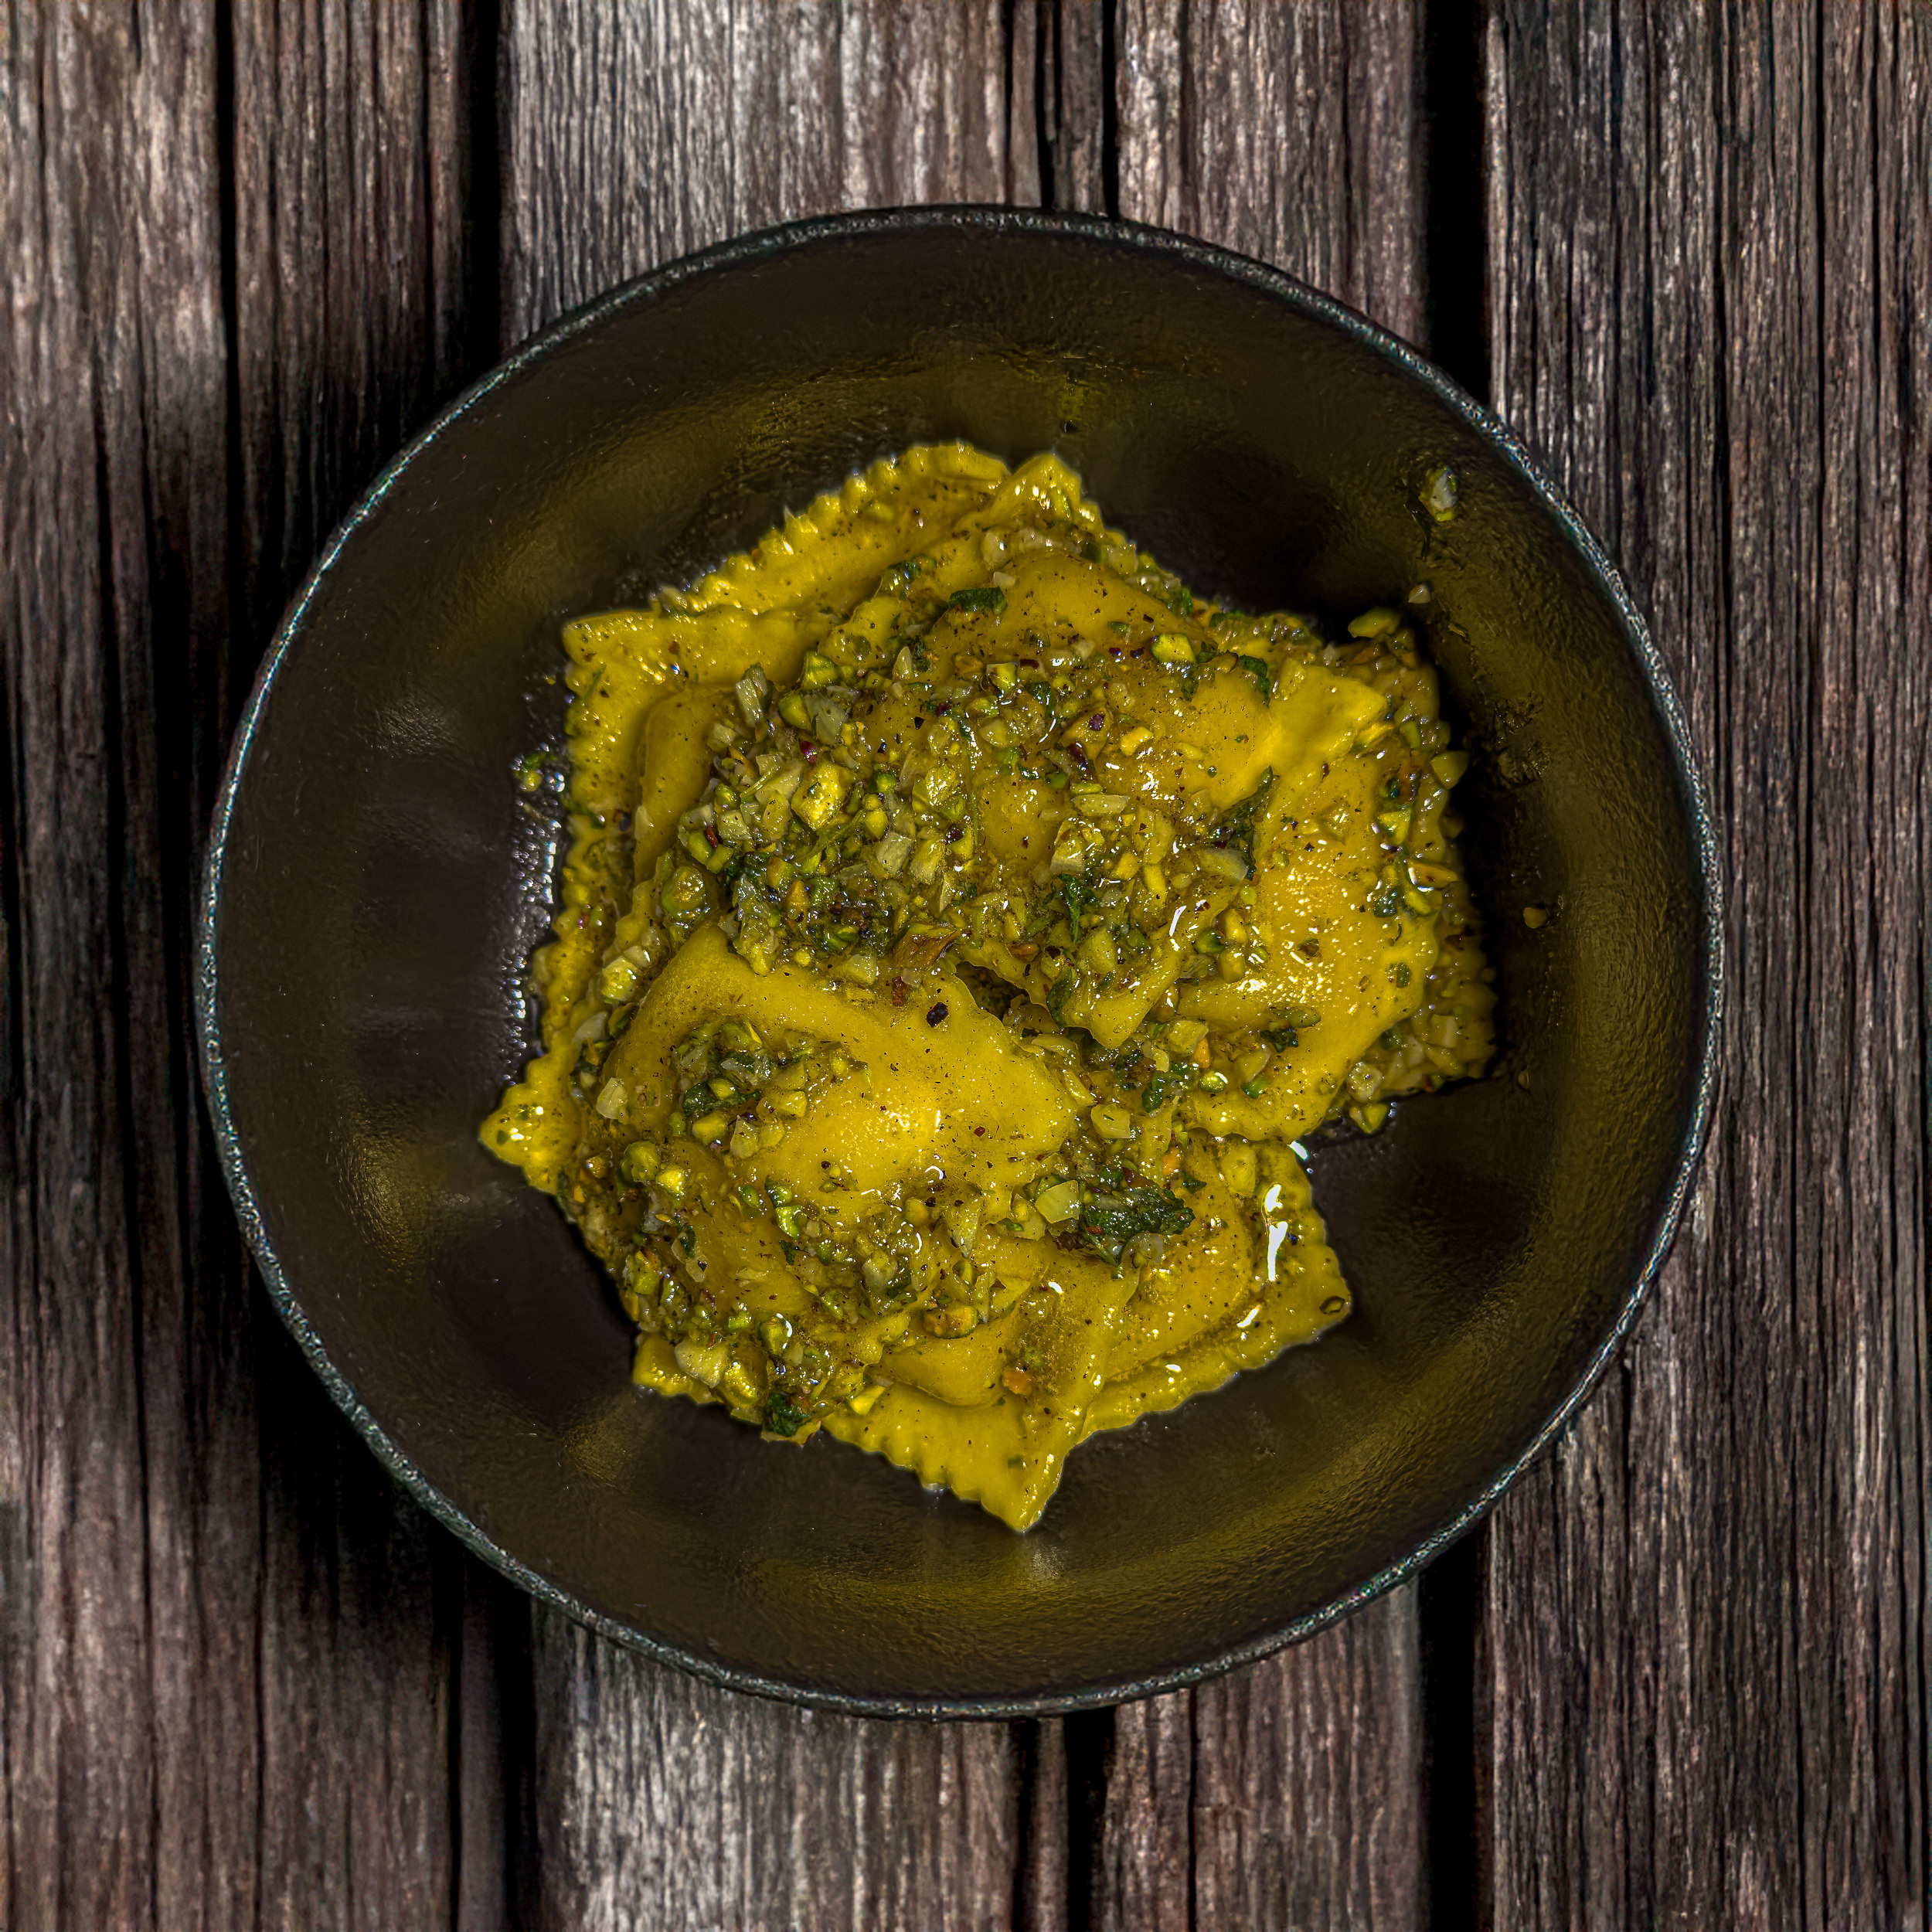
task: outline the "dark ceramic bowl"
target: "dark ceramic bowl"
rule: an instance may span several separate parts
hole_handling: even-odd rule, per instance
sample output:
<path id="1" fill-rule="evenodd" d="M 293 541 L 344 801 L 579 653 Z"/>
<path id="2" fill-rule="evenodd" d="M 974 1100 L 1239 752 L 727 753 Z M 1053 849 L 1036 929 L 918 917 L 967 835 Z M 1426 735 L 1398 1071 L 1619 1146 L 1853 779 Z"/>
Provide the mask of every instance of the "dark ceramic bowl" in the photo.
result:
<path id="1" fill-rule="evenodd" d="M 212 838 L 200 985 L 208 1093 L 240 1215 L 281 1311 L 373 1448 L 430 1511 L 519 1582 L 598 1629 L 726 1685 L 867 1713 L 1013 1713 L 1110 1701 L 1191 1682 L 1304 1636 L 1409 1573 L 1483 1511 L 1576 1406 L 1627 1328 L 1665 1252 L 1697 1155 L 1709 1089 L 1719 944 L 1714 845 L 1678 710 L 1641 622 L 1604 555 L 1507 433 L 1402 345 L 1281 274 L 1161 233 L 1073 218 L 956 209 L 854 216 L 757 236 L 648 276 L 558 325 L 471 393 L 388 471 L 333 541 L 280 634 L 239 736 Z M 1500 1063 L 1485 1081 L 1400 1107 L 1384 1134 L 1321 1150 L 1315 1185 L 1358 1305 L 1334 1335 L 1188 1406 L 1083 1448 L 1039 1527 L 1025 1538 L 876 1460 L 822 1440 L 794 1452 L 708 1411 L 634 1392 L 614 1296 L 555 1207 L 479 1147 L 476 1128 L 534 1038 L 526 967 L 547 923 L 556 835 L 512 782 L 519 758 L 561 737 L 560 620 L 690 576 L 875 456 L 954 436 L 1014 458 L 1052 447 L 1075 464 L 1110 515 L 1191 581 L 1243 603 L 1342 614 L 1429 582 L 1448 705 L 1480 756 L 1462 800 L 1502 990 Z M 1439 526 L 1418 497 L 1438 465 L 1459 481 L 1459 513 Z"/>

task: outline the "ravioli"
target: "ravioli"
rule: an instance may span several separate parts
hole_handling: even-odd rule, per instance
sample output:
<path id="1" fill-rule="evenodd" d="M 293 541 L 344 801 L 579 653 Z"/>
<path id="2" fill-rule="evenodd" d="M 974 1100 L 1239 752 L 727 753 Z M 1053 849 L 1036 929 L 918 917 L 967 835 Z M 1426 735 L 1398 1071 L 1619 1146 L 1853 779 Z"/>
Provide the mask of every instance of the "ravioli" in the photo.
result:
<path id="1" fill-rule="evenodd" d="M 1049 455 L 1017 466 L 952 444 L 879 462 L 688 589 L 570 624 L 567 770 L 526 764 L 526 786 L 561 781 L 570 825 L 554 940 L 536 960 L 544 1048 L 483 1127 L 485 1144 L 556 1198 L 610 1273 L 638 1334 L 633 1378 L 658 1395 L 719 1403 L 770 1436 L 801 1444 L 822 1430 L 1027 1529 L 1039 1518 L 1080 1441 L 1208 1391 L 1345 1318 L 1350 1294 L 1312 1200 L 1301 1138 L 1336 1117 L 1376 1132 L 1396 1098 L 1481 1072 L 1492 1051 L 1492 988 L 1459 854 L 1451 791 L 1464 771 L 1406 608 L 1366 611 L 1335 638 L 1293 614 L 1249 614 L 1201 600 L 1105 522 L 1071 470 Z"/>

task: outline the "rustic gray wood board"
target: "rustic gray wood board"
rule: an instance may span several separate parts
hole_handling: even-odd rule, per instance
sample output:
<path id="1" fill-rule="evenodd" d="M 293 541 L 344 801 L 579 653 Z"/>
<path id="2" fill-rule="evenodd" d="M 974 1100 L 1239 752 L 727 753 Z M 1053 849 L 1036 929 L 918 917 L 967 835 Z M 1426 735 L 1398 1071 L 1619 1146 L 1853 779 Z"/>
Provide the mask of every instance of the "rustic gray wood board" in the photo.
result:
<path id="1" fill-rule="evenodd" d="M 1 1923 L 23 1928 L 428 1923 L 451 1911 L 450 1614 L 469 1560 L 396 1493 L 336 1414 L 250 1281 L 199 1110 L 189 995 L 191 899 L 226 740 L 272 615 L 373 465 L 453 382 L 461 236 L 446 175 L 461 155 L 456 9 L 0 7 L 0 217 L 15 296 L 0 323 L 4 495 L 8 1032 L 4 1345 L 0 1345 Z"/>
<path id="2" fill-rule="evenodd" d="M 641 1927 L 1927 1925 L 1926 804 L 1932 586 L 1932 12 L 1921 5 L 1535 0 L 210 0 L 51 6 L 0 0 L 0 231 L 12 272 L 0 321 L 0 913 L 6 923 L 0 1298 L 0 1925 L 26 1928 Z M 1539 443 L 1625 565 L 1675 670 L 1727 824 L 1733 891 L 1724 1105 L 1685 1235 L 1631 1351 L 1466 1562 L 1276 1660 L 1192 1692 L 1060 1723 L 892 1726 L 812 1716 L 703 1688 L 532 1610 L 404 1501 L 346 1428 L 250 1282 L 196 1094 L 188 969 L 198 855 L 229 731 L 277 613 L 338 515 L 413 426 L 515 338 L 624 275 L 746 227 L 845 206 L 951 198 L 1049 202 L 1162 222 L 1274 260 L 1445 352 Z"/>
<path id="3" fill-rule="evenodd" d="M 627 277 L 739 231 L 840 208 L 919 200 L 1000 200 L 1007 198 L 1005 25 L 997 5 L 605 8 L 535 5 L 509 8 L 503 22 L 503 314 L 512 339 Z M 805 1714 L 699 1685 L 583 1634 L 551 1612 L 536 1614 L 537 1921 L 545 1926 L 1005 1924 L 1014 1900 L 1016 1802 L 1005 1726 L 907 1726 Z"/>
<path id="4" fill-rule="evenodd" d="M 1564 1444 L 1504 1505 L 1492 1534 L 1481 1668 L 1488 1918 L 1494 1925 L 1919 1926 L 1927 1914 L 1925 1148 L 1926 770 L 1932 362 L 1922 315 L 1932 279 L 1932 15 L 1922 8 L 1593 5 L 1490 10 L 1486 37 L 1490 317 L 1497 406 L 1539 444 L 1624 565 L 1682 691 L 1729 833 L 1731 972 L 1722 1104 L 1687 1227 L 1631 1351 Z"/>

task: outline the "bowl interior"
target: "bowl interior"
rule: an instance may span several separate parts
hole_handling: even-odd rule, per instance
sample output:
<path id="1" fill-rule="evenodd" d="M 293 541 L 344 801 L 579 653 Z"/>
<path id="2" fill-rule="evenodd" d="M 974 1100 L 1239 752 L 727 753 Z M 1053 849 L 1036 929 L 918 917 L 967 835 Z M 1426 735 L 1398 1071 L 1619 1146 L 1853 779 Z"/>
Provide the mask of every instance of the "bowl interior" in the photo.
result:
<path id="1" fill-rule="evenodd" d="M 641 284 L 520 357 L 414 449 L 346 529 L 292 617 L 237 757 L 211 873 L 205 1016 L 216 1110 L 245 1218 L 287 1313 L 346 1403 L 446 1518 L 579 1614 L 733 1682 L 875 1709 L 999 1709 L 1109 1696 L 1211 1669 L 1332 1611 L 1451 1525 L 1536 1441 L 1618 1329 L 1667 1233 L 1696 1138 L 1709 1024 L 1702 821 L 1631 621 L 1570 528 L 1509 450 L 1363 325 L 1263 272 L 1151 235 L 1049 220 L 930 216 L 822 224 Z M 526 962 L 546 931 L 557 828 L 512 783 L 517 760 L 561 738 L 559 621 L 690 575 L 876 455 L 955 435 L 1015 459 L 1049 447 L 1071 461 L 1111 518 L 1193 583 L 1243 602 L 1341 614 L 1427 582 L 1448 709 L 1480 756 L 1461 798 L 1502 989 L 1500 1065 L 1483 1083 L 1401 1105 L 1385 1133 L 1320 1151 L 1315 1190 L 1358 1303 L 1332 1336 L 1204 1400 L 1083 1448 L 1039 1529 L 1026 1537 L 832 1442 L 777 1448 L 722 1416 L 632 1390 L 626 1327 L 606 1282 L 553 1207 L 478 1146 L 477 1125 L 531 1047 Z M 1437 525 L 1418 498 L 1438 465 L 1458 479 L 1459 513 Z M 1558 908 L 1533 934 L 1525 903 Z"/>

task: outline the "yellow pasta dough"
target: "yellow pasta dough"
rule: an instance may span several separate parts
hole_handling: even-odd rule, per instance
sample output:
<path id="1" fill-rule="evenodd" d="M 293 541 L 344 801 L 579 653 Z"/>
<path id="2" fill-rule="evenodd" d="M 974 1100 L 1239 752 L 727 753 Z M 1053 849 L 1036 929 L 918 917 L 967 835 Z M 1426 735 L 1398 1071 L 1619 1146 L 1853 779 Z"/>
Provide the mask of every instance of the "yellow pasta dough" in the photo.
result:
<path id="1" fill-rule="evenodd" d="M 634 1378 L 660 1395 L 718 1402 L 771 1435 L 802 1442 L 821 1429 L 1029 1528 L 1080 1440 L 1214 1387 L 1343 1318 L 1349 1295 L 1312 1202 L 1298 1138 L 1339 1114 L 1373 1132 L 1395 1097 L 1480 1070 L 1490 1053 L 1492 995 L 1458 853 L 1451 791 L 1467 765 L 1437 715 L 1434 678 L 1400 610 L 1367 611 L 1332 640 L 1293 614 L 1249 615 L 1201 601 L 1106 523 L 1063 463 L 1044 455 L 1014 468 L 959 444 L 923 447 L 872 466 L 686 590 L 570 624 L 569 845 L 555 937 L 536 961 L 544 1049 L 483 1128 L 485 1143 L 558 1199 L 611 1274 L 638 1333 Z"/>

